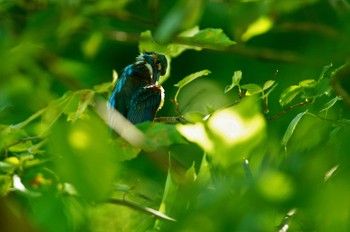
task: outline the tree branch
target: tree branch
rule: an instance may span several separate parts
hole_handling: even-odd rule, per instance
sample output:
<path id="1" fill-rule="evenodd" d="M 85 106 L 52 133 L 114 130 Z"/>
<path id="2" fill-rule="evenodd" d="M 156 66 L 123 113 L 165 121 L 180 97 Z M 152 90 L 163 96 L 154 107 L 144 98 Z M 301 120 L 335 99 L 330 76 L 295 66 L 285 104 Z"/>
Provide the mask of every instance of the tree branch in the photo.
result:
<path id="1" fill-rule="evenodd" d="M 294 105 L 292 105 L 280 112 L 273 116 L 265 118 L 267 119 L 265 120 L 271 121 L 269 120 L 273 120 L 280 117 L 281 116 L 285 114 L 291 110 L 299 107 L 304 105 L 312 103 L 312 101 L 308 100 L 310 101 L 305 101 L 298 103 Z"/>
<path id="2" fill-rule="evenodd" d="M 165 220 L 170 221 L 176 222 L 176 220 L 166 215 L 165 214 L 148 207 L 144 206 L 141 205 L 135 202 L 130 201 L 123 199 L 111 199 L 107 202 L 114 204 L 126 206 L 144 213 L 146 213 L 156 217 L 157 218 Z"/>

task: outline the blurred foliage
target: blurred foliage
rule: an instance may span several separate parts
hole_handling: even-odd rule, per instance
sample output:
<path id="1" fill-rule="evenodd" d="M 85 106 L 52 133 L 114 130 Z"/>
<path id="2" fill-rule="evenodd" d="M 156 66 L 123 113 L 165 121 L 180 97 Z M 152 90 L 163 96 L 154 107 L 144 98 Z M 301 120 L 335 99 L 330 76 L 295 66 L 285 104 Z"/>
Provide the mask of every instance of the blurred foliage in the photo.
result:
<path id="1" fill-rule="evenodd" d="M 94 1 L 72 0 L 0 0 L 0 231 L 303 231 L 349 231 L 350 187 L 349 183 L 350 91 L 350 4 L 348 0 L 253 0 L 180 0 L 176 1 L 106 0 Z M 164 53 L 169 58 L 170 68 L 161 82 L 166 92 L 165 106 L 158 114 L 158 122 L 144 123 L 125 131 L 130 136 L 111 136 L 110 130 L 103 120 L 105 103 L 119 74 L 125 66 L 133 62 L 138 52 L 153 51 Z"/>

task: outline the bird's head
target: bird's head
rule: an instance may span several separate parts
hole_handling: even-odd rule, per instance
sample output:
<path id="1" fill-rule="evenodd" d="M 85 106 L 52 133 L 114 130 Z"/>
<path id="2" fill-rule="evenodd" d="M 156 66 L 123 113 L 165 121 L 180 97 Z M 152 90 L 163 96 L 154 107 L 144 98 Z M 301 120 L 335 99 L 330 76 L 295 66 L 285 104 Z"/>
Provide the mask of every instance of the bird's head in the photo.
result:
<path id="1" fill-rule="evenodd" d="M 145 63 L 150 70 L 152 78 L 153 83 L 157 83 L 159 79 L 160 76 L 165 74 L 167 69 L 167 60 L 165 56 L 161 54 L 153 52 L 147 52 L 140 54 L 137 58 L 137 62 L 145 62 Z"/>

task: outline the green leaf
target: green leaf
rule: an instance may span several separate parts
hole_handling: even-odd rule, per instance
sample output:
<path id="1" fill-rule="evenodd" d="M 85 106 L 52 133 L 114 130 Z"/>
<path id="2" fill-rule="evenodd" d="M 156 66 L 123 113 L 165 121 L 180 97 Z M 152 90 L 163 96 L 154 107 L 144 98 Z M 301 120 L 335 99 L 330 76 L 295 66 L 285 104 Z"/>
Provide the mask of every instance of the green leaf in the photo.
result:
<path id="1" fill-rule="evenodd" d="M 262 91 L 264 91 L 272 87 L 272 86 L 277 82 L 273 80 L 269 80 L 265 82 L 262 89 L 264 90 Z"/>
<path id="2" fill-rule="evenodd" d="M 122 138 L 120 137 L 113 139 L 112 143 L 117 152 L 117 157 L 118 161 L 122 161 L 131 160 L 137 157 L 141 150 L 140 148 L 137 148 L 131 145 Z"/>
<path id="3" fill-rule="evenodd" d="M 169 165 L 169 167 L 165 184 L 164 191 L 161 203 L 159 208 L 159 212 L 172 216 L 174 214 L 173 209 L 176 205 L 178 194 L 179 185 L 175 182 L 172 176 L 173 174 L 172 175 L 171 165 Z M 158 230 L 163 226 L 163 225 L 162 221 L 158 220 L 156 220 L 154 228 Z M 169 157 L 169 162 L 171 162 L 170 159 Z"/>
<path id="4" fill-rule="evenodd" d="M 0 161 L 0 171 L 3 173 L 9 173 L 13 172 L 16 168 L 17 166 L 14 164 L 7 162 Z"/>
<path id="5" fill-rule="evenodd" d="M 265 33 L 271 29 L 273 25 L 273 21 L 269 18 L 265 16 L 262 16 L 259 18 L 248 27 L 245 33 L 241 36 L 243 41 L 247 41 L 253 37 L 260 35 Z"/>
<path id="6" fill-rule="evenodd" d="M 104 123 L 95 115 L 91 113 L 88 118 L 78 120 L 72 125 L 61 119 L 55 126 L 49 138 L 49 147 L 54 157 L 54 162 L 58 173 L 62 181 L 70 183 L 75 187 L 79 194 L 85 199 L 95 201 L 100 201 L 106 199 L 111 191 L 113 182 L 118 170 L 117 160 L 118 152 L 109 142 L 110 132 Z"/>
<path id="7" fill-rule="evenodd" d="M 170 10 L 161 22 L 158 28 L 155 33 L 155 37 L 156 41 L 158 41 L 162 44 L 168 43 L 175 34 L 181 31 L 191 28 L 197 24 L 201 17 L 204 6 L 204 0 L 178 0 L 174 7 Z"/>
<path id="8" fill-rule="evenodd" d="M 93 104 L 94 96 L 95 96 L 95 92 L 90 90 L 83 90 L 78 92 L 77 91 L 76 97 L 79 97 L 79 102 L 76 109 L 73 113 L 69 113 L 68 116 L 67 120 L 70 121 L 74 122 L 80 118 L 85 117 L 86 117 L 87 112 L 86 111 L 88 106 Z"/>
<path id="9" fill-rule="evenodd" d="M 181 88 L 183 88 L 183 87 L 191 82 L 196 79 L 202 76 L 204 76 L 210 74 L 210 71 L 208 70 L 203 70 L 198 72 L 188 75 L 190 76 L 187 76 L 176 84 L 174 86 Z"/>
<path id="10" fill-rule="evenodd" d="M 290 123 L 282 139 L 282 140 L 281 144 L 286 148 L 287 144 L 294 132 L 300 120 L 307 112 L 306 110 L 305 112 L 299 113 Z"/>
<path id="11" fill-rule="evenodd" d="M 111 91 L 112 91 L 113 88 L 115 84 L 115 82 L 107 82 L 97 85 L 94 86 L 93 89 L 96 93 L 107 93 Z"/>
<path id="12" fill-rule="evenodd" d="M 300 92 L 301 94 L 302 88 L 298 85 L 292 85 L 283 91 L 280 97 L 279 102 L 282 105 L 280 106 L 284 106 L 291 102 Z"/>
<path id="13" fill-rule="evenodd" d="M 139 49 L 140 52 L 145 52 L 152 51 L 160 53 L 165 53 L 169 55 L 174 55 L 168 53 L 168 50 L 166 45 L 161 45 L 155 41 L 150 30 L 148 30 L 143 32 L 142 32 L 140 36 Z"/>
<path id="14" fill-rule="evenodd" d="M 209 153 L 213 153 L 214 149 L 214 146 L 213 142 L 209 136 L 203 123 L 197 122 L 198 123 L 184 125 L 180 124 L 177 125 L 177 129 L 187 140 L 195 143 L 199 145 L 205 151 Z"/>
<path id="15" fill-rule="evenodd" d="M 197 177 L 196 181 L 200 187 L 203 186 L 207 187 L 211 185 L 212 184 L 212 180 L 209 163 L 208 163 L 207 159 L 207 155 L 205 154 L 204 154 L 202 159 L 201 164 Z"/>
<path id="16" fill-rule="evenodd" d="M 10 175 L 0 175 L 0 197 L 5 197 L 8 193 L 9 192 L 12 185 L 12 179 Z M 0 167 L 2 170 L 1 163 L 3 162 L 0 162 Z"/>
<path id="17" fill-rule="evenodd" d="M 201 30 L 193 36 L 191 37 L 187 37 L 181 36 L 177 37 L 178 40 L 187 44 L 197 46 L 204 48 L 211 48 L 215 49 L 224 48 L 232 45 L 236 43 L 235 42 L 229 39 L 226 34 L 224 34 L 222 29 L 210 28 L 205 29 Z"/>
<path id="18" fill-rule="evenodd" d="M 206 115 L 200 112 L 196 111 L 190 111 L 192 112 L 187 112 L 184 114 L 184 118 L 187 118 L 185 119 L 191 122 L 202 122 L 204 119 Z"/>
<path id="19" fill-rule="evenodd" d="M 333 64 L 331 63 L 328 65 L 324 66 L 321 73 L 318 81 L 319 81 L 325 78 L 326 73 L 331 69 L 332 66 L 333 68 Z"/>
<path id="20" fill-rule="evenodd" d="M 204 123 L 200 123 L 181 125 L 177 125 L 178 130 L 186 139 L 199 145 L 212 159 L 214 163 L 219 164 L 225 168 L 242 160 L 243 156 L 247 154 L 252 149 L 259 144 L 264 136 L 265 125 L 265 121 L 256 102 L 256 98 L 252 97 L 246 97 L 240 104 L 214 112 L 208 120 Z"/>
<path id="21" fill-rule="evenodd" d="M 328 78 L 324 78 L 320 80 L 319 80 L 315 90 L 315 97 L 319 97 L 325 95 L 329 96 L 332 92 L 332 88 L 330 83 L 330 79 Z"/>
<path id="22" fill-rule="evenodd" d="M 316 86 L 317 84 L 317 82 L 313 79 L 307 79 L 305 80 L 304 80 L 300 82 L 299 81 L 299 86 L 303 88 L 312 88 Z"/>
<path id="23" fill-rule="evenodd" d="M 150 139 L 150 143 L 152 143 L 152 147 L 157 148 L 163 146 L 168 146 L 174 144 L 183 144 L 187 143 L 185 140 L 177 130 L 176 125 L 160 123 L 146 122 L 138 125 L 137 126 L 143 133 L 144 131 L 145 136 Z"/>
<path id="24" fill-rule="evenodd" d="M 256 84 L 246 84 L 241 86 L 242 89 L 246 89 L 247 91 L 246 95 L 247 94 L 248 95 L 252 95 L 260 93 L 263 91 L 262 87 Z"/>
<path id="25" fill-rule="evenodd" d="M 13 152 L 17 152 L 17 153 L 21 152 L 25 152 L 28 151 L 29 148 L 33 145 L 31 141 L 24 141 L 10 147 L 9 146 L 9 151 Z"/>
<path id="26" fill-rule="evenodd" d="M 178 87 L 178 89 L 174 97 L 175 101 L 177 101 L 177 97 L 181 89 L 188 84 L 196 79 L 200 77 L 205 76 L 211 73 L 209 70 L 203 70 L 189 75 L 184 78 L 176 84 L 173 86 Z"/>
<path id="27" fill-rule="evenodd" d="M 164 54 L 172 58 L 179 56 L 180 54 L 189 49 L 199 50 L 201 49 L 196 46 L 185 45 L 181 44 L 171 43 L 164 45 L 162 45 L 156 42 L 153 37 L 151 31 L 147 30 L 147 31 L 141 33 L 140 38 L 139 46 L 139 50 L 140 52 L 153 51 Z M 181 33 L 181 35 L 186 36 L 191 36 L 198 31 L 198 27 L 197 26 Z"/>
<path id="28" fill-rule="evenodd" d="M 239 86 L 239 84 L 242 78 L 242 71 L 240 70 L 236 71 L 235 71 L 233 76 L 232 77 L 232 81 L 231 85 L 227 85 L 225 88 L 224 93 L 226 93 L 233 89 L 235 86 Z"/>
<path id="29" fill-rule="evenodd" d="M 335 97 L 329 101 L 324 105 L 324 108 L 319 112 L 327 111 L 335 105 L 335 103 L 343 99 L 341 98 L 343 97 L 337 96 Z"/>
<path id="30" fill-rule="evenodd" d="M 211 139 L 206 143 L 206 147 L 211 144 L 211 149 L 206 150 L 212 159 L 214 163 L 219 164 L 223 167 L 228 167 L 242 161 L 245 156 L 261 142 L 265 135 L 265 118 L 262 116 L 255 97 L 246 97 L 237 105 L 214 112 L 208 120 L 207 129 L 207 136 Z"/>
<path id="31" fill-rule="evenodd" d="M 42 114 L 41 128 L 42 130 L 41 135 L 45 135 L 47 133 L 60 117 L 63 113 L 68 113 L 70 109 L 75 108 L 75 103 L 79 102 L 76 94 L 72 92 L 67 92 L 60 98 L 50 103 L 46 109 L 45 110 L 43 116 Z"/>

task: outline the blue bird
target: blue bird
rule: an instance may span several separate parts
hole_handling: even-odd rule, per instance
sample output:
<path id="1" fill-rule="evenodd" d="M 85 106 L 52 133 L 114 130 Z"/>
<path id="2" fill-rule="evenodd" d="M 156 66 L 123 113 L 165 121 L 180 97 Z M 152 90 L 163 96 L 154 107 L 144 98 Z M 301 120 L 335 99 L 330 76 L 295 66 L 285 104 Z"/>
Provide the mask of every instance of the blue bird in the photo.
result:
<path id="1" fill-rule="evenodd" d="M 109 99 L 109 106 L 112 107 L 120 113 L 132 123 L 136 124 L 147 121 L 153 121 L 158 110 L 163 106 L 164 100 L 164 90 L 158 83 L 160 76 L 165 74 L 167 69 L 167 60 L 164 55 L 153 52 L 146 52 L 139 55 L 134 63 L 127 66 L 121 75 Z"/>

